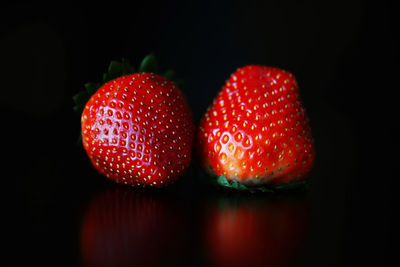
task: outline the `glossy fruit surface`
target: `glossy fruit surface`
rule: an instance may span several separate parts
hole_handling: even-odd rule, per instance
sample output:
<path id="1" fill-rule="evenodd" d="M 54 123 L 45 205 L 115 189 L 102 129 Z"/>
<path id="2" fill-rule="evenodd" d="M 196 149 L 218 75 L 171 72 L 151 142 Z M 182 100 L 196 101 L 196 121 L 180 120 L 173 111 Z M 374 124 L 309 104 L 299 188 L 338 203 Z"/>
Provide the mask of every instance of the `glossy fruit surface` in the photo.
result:
<path id="1" fill-rule="evenodd" d="M 269 184 L 288 184 L 304 180 L 312 168 L 315 156 L 314 145 L 308 120 L 300 98 L 297 82 L 292 74 L 277 68 L 253 65 L 240 68 L 232 74 L 207 111 L 200 124 L 198 135 L 198 147 L 202 163 L 205 168 L 218 176 L 222 175 L 229 181 L 236 181 L 249 186 L 255 186 Z"/>
<path id="2" fill-rule="evenodd" d="M 99 172 L 115 182 L 135 186 L 165 186 L 180 177 L 190 164 L 194 130 L 194 126 L 190 109 L 183 95 L 173 82 L 161 76 L 151 73 L 138 73 L 130 75 L 125 75 L 105 83 L 88 101 L 83 111 L 81 119 L 83 143 L 85 149 L 92 163 Z"/>

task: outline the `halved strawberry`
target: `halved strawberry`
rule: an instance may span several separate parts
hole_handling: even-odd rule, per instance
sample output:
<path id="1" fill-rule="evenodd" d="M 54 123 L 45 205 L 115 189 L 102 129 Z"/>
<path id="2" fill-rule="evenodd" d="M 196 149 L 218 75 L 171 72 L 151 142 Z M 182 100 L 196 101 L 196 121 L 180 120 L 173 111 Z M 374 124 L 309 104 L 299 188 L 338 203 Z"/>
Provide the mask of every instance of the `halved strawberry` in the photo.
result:
<path id="1" fill-rule="evenodd" d="M 208 109 L 201 121 L 198 134 L 198 145 L 203 166 L 214 174 L 219 175 L 218 182 L 224 186 L 233 187 L 241 189 L 266 185 L 278 185 L 295 183 L 304 180 L 312 168 L 314 160 L 314 145 L 308 120 L 300 98 L 297 82 L 292 74 L 277 68 L 253 65 L 240 68 L 231 76 Z"/>
<path id="2" fill-rule="evenodd" d="M 166 78 L 151 72 L 145 72 L 148 65 L 154 65 L 155 59 L 151 57 L 146 57 L 137 74 L 125 74 L 134 71 L 127 63 L 112 62 L 108 74 L 103 75 L 107 81 L 90 98 L 86 104 L 81 117 L 83 145 L 93 165 L 97 170 L 108 178 L 118 183 L 134 186 L 152 186 L 159 187 L 167 185 L 181 176 L 190 165 L 194 128 L 191 111 L 184 96 L 175 84 Z M 89 84 L 88 89 L 94 84 Z"/>

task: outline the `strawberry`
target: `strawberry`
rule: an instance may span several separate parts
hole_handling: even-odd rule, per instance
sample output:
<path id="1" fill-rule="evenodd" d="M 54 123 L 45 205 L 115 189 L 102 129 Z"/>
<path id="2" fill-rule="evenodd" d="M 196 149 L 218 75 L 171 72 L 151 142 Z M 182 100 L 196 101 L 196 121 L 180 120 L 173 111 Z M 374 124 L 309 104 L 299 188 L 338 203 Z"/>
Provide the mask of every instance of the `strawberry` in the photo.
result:
<path id="1" fill-rule="evenodd" d="M 314 160 L 314 145 L 308 120 L 300 98 L 298 86 L 295 78 L 291 73 L 278 68 L 255 65 L 250 65 L 238 69 L 228 80 L 213 102 L 200 122 L 198 137 L 198 145 L 200 157 L 203 166 L 213 174 L 218 176 L 217 180 L 221 185 L 238 189 L 257 187 L 290 185 L 304 180 L 311 170 Z"/>
<path id="2" fill-rule="evenodd" d="M 108 73 L 104 75 L 106 82 L 92 95 L 85 105 L 81 118 L 81 124 L 83 145 L 94 167 L 109 179 L 118 183 L 134 186 L 149 186 L 162 187 L 176 180 L 183 174 L 190 164 L 192 145 L 194 134 L 194 126 L 191 111 L 185 98 L 182 93 L 175 84 L 166 78 L 151 72 L 146 72 L 147 66 L 154 65 L 155 59 L 151 56 L 145 58 L 138 73 L 132 74 L 126 74 L 134 70 L 126 63 L 113 62 L 110 66 Z M 89 83 L 86 87 L 90 89 L 94 85 Z"/>

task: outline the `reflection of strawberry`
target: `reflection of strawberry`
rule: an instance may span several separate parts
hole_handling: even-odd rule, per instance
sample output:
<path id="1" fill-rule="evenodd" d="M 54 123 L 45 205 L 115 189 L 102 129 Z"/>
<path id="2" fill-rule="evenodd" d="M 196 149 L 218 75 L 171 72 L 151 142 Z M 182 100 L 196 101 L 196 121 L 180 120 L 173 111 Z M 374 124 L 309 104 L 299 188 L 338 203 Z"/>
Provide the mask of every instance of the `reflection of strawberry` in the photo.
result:
<path id="1" fill-rule="evenodd" d="M 166 78 L 150 72 L 133 73 L 133 69 L 124 63 L 113 62 L 110 67 L 109 73 L 105 75 L 106 81 L 98 90 L 92 83 L 87 86 L 93 94 L 87 102 L 82 114 L 82 134 L 84 147 L 95 168 L 101 173 L 110 179 L 118 183 L 134 186 L 151 186 L 160 187 L 170 183 L 180 177 L 190 164 L 194 126 L 190 109 L 184 96 L 175 84 Z"/>
<path id="2" fill-rule="evenodd" d="M 299 96 L 299 90 L 293 74 L 277 68 L 251 65 L 239 69 L 232 75 L 207 111 L 200 124 L 198 135 L 200 156 L 204 166 L 218 176 L 224 176 L 229 182 L 233 181 L 248 186 L 255 186 L 269 184 L 281 185 L 293 183 L 303 180 L 311 170 L 314 159 L 314 146 L 307 117 Z"/>
<path id="3" fill-rule="evenodd" d="M 293 262 L 297 253 L 301 250 L 308 224 L 309 212 L 304 202 L 293 203 L 289 201 L 281 199 L 235 199 L 222 197 L 217 204 L 208 209 L 206 214 L 205 239 L 205 245 L 211 266 L 286 266 Z"/>
<path id="4" fill-rule="evenodd" d="M 156 266 L 162 264 L 174 266 L 179 265 L 185 253 L 186 241 L 186 224 L 177 203 L 172 201 L 168 196 L 153 194 L 159 192 L 136 192 L 119 188 L 105 192 L 93 200 L 86 213 L 81 227 L 81 244 L 82 256 L 85 266 Z"/>

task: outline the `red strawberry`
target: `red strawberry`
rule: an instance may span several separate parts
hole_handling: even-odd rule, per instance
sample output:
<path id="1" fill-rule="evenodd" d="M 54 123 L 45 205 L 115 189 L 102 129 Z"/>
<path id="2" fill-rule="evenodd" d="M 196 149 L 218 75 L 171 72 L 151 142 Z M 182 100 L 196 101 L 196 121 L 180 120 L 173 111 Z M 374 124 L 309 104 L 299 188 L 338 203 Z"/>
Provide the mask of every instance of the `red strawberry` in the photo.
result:
<path id="1" fill-rule="evenodd" d="M 307 117 L 299 96 L 299 90 L 293 74 L 277 68 L 251 65 L 240 68 L 231 76 L 207 111 L 200 124 L 200 130 L 198 134 L 200 156 L 203 166 L 218 176 L 224 176 L 229 183 L 238 183 L 246 187 L 266 185 L 277 185 L 288 184 L 304 180 L 311 169 L 314 161 L 314 145 Z"/>
<path id="2" fill-rule="evenodd" d="M 153 73 L 138 73 L 122 76 L 107 82 L 98 89 L 88 101 L 83 111 L 81 120 L 83 143 L 85 149 L 95 168 L 101 173 L 110 179 L 118 183 L 134 186 L 152 186 L 159 187 L 167 185 L 182 175 L 190 164 L 194 127 L 191 111 L 183 95 L 173 82 L 163 77 Z"/>

